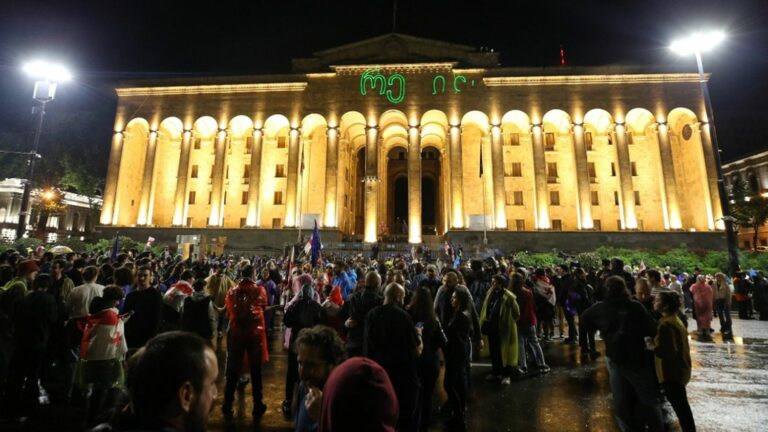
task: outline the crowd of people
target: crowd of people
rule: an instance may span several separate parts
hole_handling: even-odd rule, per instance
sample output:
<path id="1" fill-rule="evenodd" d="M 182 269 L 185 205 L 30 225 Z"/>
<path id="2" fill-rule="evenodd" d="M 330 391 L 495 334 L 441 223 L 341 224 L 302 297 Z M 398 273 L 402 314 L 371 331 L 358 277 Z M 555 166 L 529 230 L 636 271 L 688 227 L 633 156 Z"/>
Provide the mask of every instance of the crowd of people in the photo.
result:
<path id="1" fill-rule="evenodd" d="M 435 424 L 437 412 L 449 430 L 466 430 L 472 359 L 490 357 L 491 369 L 485 380 L 505 386 L 518 379 L 550 372 L 542 346 L 557 340 L 576 346 L 586 361 L 599 357 L 596 334 L 603 340 L 615 415 L 620 430 L 663 430 L 662 400 L 668 399 L 684 431 L 696 430 L 685 391 L 691 372 L 687 325 L 689 313 L 695 321 L 699 340 L 711 340 L 715 315 L 724 339 L 732 337 L 730 310 L 735 299 L 740 319 L 750 319 L 755 310 L 768 319 L 767 282 L 762 273 L 705 274 L 699 269 L 677 275 L 665 269 L 625 266 L 620 259 L 605 260 L 599 269 L 573 263 L 535 268 L 502 256 L 463 260 L 453 256 L 426 260 L 418 254 L 336 256 L 328 253 L 319 263 L 279 256 L 232 257 L 203 255 L 184 260 L 167 249 L 159 255 L 135 250 L 107 253 L 24 256 L 13 249 L 0 253 L 0 416 L 7 421 L 25 421 L 41 403 L 79 404 L 85 408 L 87 425 L 102 430 L 205 430 L 210 409 L 217 397 L 218 351 L 225 351 L 223 417 L 233 419 L 236 390 L 250 385 L 253 399 L 251 414 L 256 422 L 265 414 L 261 366 L 270 359 L 268 337 L 279 336 L 288 355 L 282 413 L 300 431 L 426 431 Z M 444 394 L 447 400 L 437 407 L 436 393 Z"/>

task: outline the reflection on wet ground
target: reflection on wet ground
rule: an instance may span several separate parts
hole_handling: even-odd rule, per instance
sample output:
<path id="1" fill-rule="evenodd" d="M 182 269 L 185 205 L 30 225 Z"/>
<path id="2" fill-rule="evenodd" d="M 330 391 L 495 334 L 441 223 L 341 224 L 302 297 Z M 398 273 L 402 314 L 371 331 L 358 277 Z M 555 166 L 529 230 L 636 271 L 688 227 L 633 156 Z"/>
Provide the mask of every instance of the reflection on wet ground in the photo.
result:
<path id="1" fill-rule="evenodd" d="M 472 397 L 468 412 L 468 427 L 470 431 L 614 431 L 618 430 L 612 416 L 610 391 L 603 357 L 593 360 L 580 358 L 578 348 L 556 341 L 543 345 L 547 361 L 553 370 L 549 374 L 518 379 L 508 386 L 484 382 L 483 378 L 489 371 L 487 360 L 475 363 L 472 370 Z M 692 327 L 690 339 L 693 363 L 692 382 L 687 386 L 689 399 L 699 431 L 755 431 L 766 430 L 768 419 L 768 322 L 733 319 L 735 339 L 725 343 L 717 332 L 712 342 L 699 342 Z M 250 415 L 251 402 L 249 389 L 239 394 L 238 401 L 246 400 L 235 407 L 236 415 L 232 422 L 225 423 L 220 413 L 220 401 L 214 407 L 209 426 L 211 431 L 292 431 L 292 424 L 283 419 L 280 408 L 284 393 L 284 379 L 287 359 L 276 337 L 272 342 L 272 361 L 263 368 L 264 392 L 269 409 L 259 425 L 254 425 Z M 440 417 L 436 416 L 432 431 L 442 430 Z M 220 363 L 223 373 L 224 355 L 220 353 Z M 598 340 L 598 348 L 602 351 L 602 342 Z"/>

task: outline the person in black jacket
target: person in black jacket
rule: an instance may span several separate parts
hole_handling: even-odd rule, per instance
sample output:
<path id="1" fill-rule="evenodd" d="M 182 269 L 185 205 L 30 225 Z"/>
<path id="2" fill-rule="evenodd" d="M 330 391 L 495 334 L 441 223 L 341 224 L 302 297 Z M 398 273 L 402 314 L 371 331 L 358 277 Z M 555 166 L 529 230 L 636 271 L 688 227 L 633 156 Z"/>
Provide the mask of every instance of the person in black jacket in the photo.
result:
<path id="1" fill-rule="evenodd" d="M 346 345 L 347 357 L 363 356 L 363 351 L 364 326 L 366 317 L 369 311 L 383 303 L 383 297 L 380 291 L 381 281 L 379 274 L 374 271 L 369 271 L 365 277 L 365 284 L 362 290 L 357 290 L 349 296 L 343 304 L 339 314 L 340 319 L 344 322 L 344 326 L 347 332 Z"/>
<path id="2" fill-rule="evenodd" d="M 402 308 L 406 290 L 399 283 L 391 283 L 385 288 L 383 304 L 372 309 L 366 317 L 363 350 L 365 356 L 379 363 L 389 376 L 398 399 L 400 416 L 398 420 L 398 430 L 407 432 L 416 430 L 416 413 L 419 385 L 417 375 L 417 359 L 421 354 L 423 348 L 421 330 L 415 327 L 410 315 Z"/>
<path id="3" fill-rule="evenodd" d="M 325 321 L 325 311 L 319 303 L 314 300 L 314 289 L 311 283 L 303 285 L 296 301 L 292 303 L 286 308 L 283 320 L 283 324 L 292 330 L 289 341 L 288 362 L 285 385 L 285 399 L 282 404 L 282 409 L 283 415 L 287 418 L 291 418 L 291 407 L 295 390 L 299 377 L 297 354 L 295 347 L 295 342 L 301 330 L 305 328 L 310 328 Z"/>
<path id="4" fill-rule="evenodd" d="M 422 333 L 423 348 L 421 356 L 417 359 L 417 371 L 421 387 L 418 406 L 418 417 L 419 431 L 427 431 L 430 425 L 432 408 L 432 399 L 440 370 L 441 358 L 440 350 L 444 351 L 447 341 L 445 334 L 432 306 L 432 295 L 426 287 L 418 287 L 414 292 L 407 309 L 414 323 L 423 328 Z"/>
<path id="5" fill-rule="evenodd" d="M 470 294 L 466 291 L 457 290 L 452 293 L 450 301 L 454 309 L 454 313 L 445 328 L 447 343 L 445 351 L 446 368 L 445 372 L 444 387 L 448 397 L 447 407 L 452 411 L 448 424 L 449 429 L 460 431 L 466 430 L 466 423 L 465 414 L 468 389 L 468 367 L 470 360 L 470 338 L 472 331 L 471 321 L 469 315 L 469 310 L 472 306 Z"/>
<path id="6" fill-rule="evenodd" d="M 143 346 L 158 333 L 162 319 L 163 302 L 162 295 L 151 283 L 151 271 L 149 267 L 143 266 L 138 269 L 136 289 L 126 296 L 123 309 L 125 314 L 133 313 L 132 318 L 125 323 L 126 341 L 130 352 Z"/>
<path id="7" fill-rule="evenodd" d="M 38 402 L 39 390 L 38 382 L 50 334 L 50 329 L 57 317 L 56 303 L 52 295 L 47 292 L 53 281 L 49 274 L 40 274 L 34 279 L 32 291 L 17 303 L 14 315 L 15 341 L 15 349 L 9 365 L 9 375 L 3 407 L 2 418 L 15 418 L 29 416 L 33 411 Z"/>
<path id="8" fill-rule="evenodd" d="M 656 381 L 654 369 L 645 349 L 645 338 L 655 337 L 656 331 L 656 324 L 645 307 L 632 299 L 623 278 L 619 276 L 611 276 L 604 281 L 607 289 L 605 301 L 596 304 L 585 311 L 582 315 L 585 328 L 589 331 L 599 330 L 606 346 L 606 362 L 613 399 L 614 414 L 621 430 L 635 430 L 634 412 L 642 412 L 651 431 L 663 431 L 663 426 L 658 387 Z M 641 405 L 637 411 L 636 404 Z"/>

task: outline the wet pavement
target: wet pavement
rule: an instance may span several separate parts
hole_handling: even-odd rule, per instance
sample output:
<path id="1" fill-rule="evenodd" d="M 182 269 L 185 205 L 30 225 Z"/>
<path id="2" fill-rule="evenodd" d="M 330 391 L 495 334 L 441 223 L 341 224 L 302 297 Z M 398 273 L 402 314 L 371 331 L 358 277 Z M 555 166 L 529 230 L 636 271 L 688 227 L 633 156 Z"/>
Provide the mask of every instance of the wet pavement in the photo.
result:
<path id="1" fill-rule="evenodd" d="M 475 431 L 614 431 L 618 430 L 612 416 L 610 392 L 604 356 L 595 360 L 581 359 L 578 347 L 566 345 L 557 339 L 543 345 L 546 360 L 553 370 L 548 374 L 532 376 L 513 381 L 509 386 L 486 382 L 483 377 L 491 371 L 487 359 L 472 364 L 472 395 L 468 410 L 468 431 Z M 717 332 L 712 342 L 699 342 L 695 333 L 695 321 L 689 320 L 691 333 L 689 337 L 693 367 L 691 383 L 687 386 L 688 396 L 699 431 L 765 431 L 768 427 L 768 322 L 734 319 L 733 321 L 734 341 L 724 342 Z M 250 416 L 251 402 L 249 389 L 237 396 L 234 421 L 225 422 L 220 411 L 221 393 L 209 423 L 210 431 L 292 431 L 291 423 L 283 419 L 280 408 L 284 393 L 284 381 L 287 358 L 276 337 L 271 344 L 271 362 L 263 368 L 265 402 L 269 409 L 259 424 L 254 425 Z M 436 415 L 431 431 L 442 431 L 442 417 Z M 604 350 L 598 337 L 598 350 Z M 223 356 L 220 352 L 220 363 L 223 369 Z M 675 421 L 674 430 L 679 430 Z"/>

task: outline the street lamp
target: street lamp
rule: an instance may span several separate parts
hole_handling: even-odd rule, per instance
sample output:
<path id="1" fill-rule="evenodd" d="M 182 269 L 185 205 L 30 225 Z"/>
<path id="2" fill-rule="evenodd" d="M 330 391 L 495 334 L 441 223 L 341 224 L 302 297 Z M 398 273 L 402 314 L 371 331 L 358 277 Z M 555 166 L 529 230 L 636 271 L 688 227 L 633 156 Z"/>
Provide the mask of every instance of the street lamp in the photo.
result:
<path id="1" fill-rule="evenodd" d="M 735 274 L 739 269 L 737 250 L 737 241 L 733 225 L 734 220 L 730 215 L 730 207 L 723 177 L 719 145 L 715 128 L 714 117 L 708 86 L 704 76 L 702 53 L 712 50 L 724 40 L 726 36 L 723 31 L 696 32 L 685 38 L 674 41 L 670 46 L 671 50 L 680 55 L 687 55 L 694 54 L 697 62 L 700 86 L 704 98 L 707 121 L 710 128 L 710 132 L 715 158 L 718 189 L 723 215 L 723 220 L 725 227 L 728 250 L 729 270 L 730 275 Z"/>
<path id="2" fill-rule="evenodd" d="M 39 158 L 38 149 L 45 112 L 46 104 L 54 99 L 58 83 L 65 82 L 72 78 L 71 73 L 64 66 L 43 61 L 34 61 L 24 65 L 23 69 L 26 74 L 36 80 L 32 97 L 40 103 L 40 107 L 36 110 L 39 116 L 32 149 L 29 155 L 27 176 L 24 186 L 16 234 L 17 239 L 22 238 L 26 229 L 27 219 L 29 215 L 31 184 L 33 178 L 35 160 Z"/>

